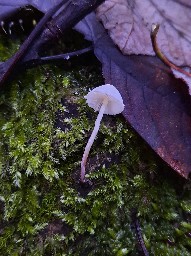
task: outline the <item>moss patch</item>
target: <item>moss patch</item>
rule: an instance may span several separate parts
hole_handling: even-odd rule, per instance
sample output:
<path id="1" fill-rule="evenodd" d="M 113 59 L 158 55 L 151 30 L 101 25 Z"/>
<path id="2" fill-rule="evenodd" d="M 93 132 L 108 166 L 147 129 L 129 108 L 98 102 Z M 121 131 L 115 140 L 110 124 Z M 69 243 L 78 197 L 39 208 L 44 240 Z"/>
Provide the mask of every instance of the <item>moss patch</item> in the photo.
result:
<path id="1" fill-rule="evenodd" d="M 137 227 L 134 222 L 139 221 L 144 242 L 151 255 L 190 255 L 191 245 L 191 227 L 190 223 L 191 213 L 190 186 L 189 182 L 175 186 L 171 179 L 179 181 L 179 177 L 166 177 L 167 167 L 160 163 L 144 142 L 136 135 L 121 116 L 114 117 L 104 116 L 97 139 L 91 151 L 87 166 L 88 172 L 87 176 L 91 180 L 92 185 L 85 187 L 79 183 L 80 163 L 84 149 L 93 127 L 97 114 L 88 108 L 83 97 L 89 89 L 101 84 L 102 79 L 96 66 L 90 68 L 85 66 L 68 72 L 55 67 L 38 68 L 29 71 L 24 75 L 10 84 L 9 88 L 0 95 L 0 202 L 1 211 L 0 218 L 0 249 L 1 255 L 139 255 L 141 249 L 136 235 Z M 2 42 L 0 48 L 3 53 L 7 50 Z M 137 217 L 132 217 L 135 208 L 137 212 Z"/>

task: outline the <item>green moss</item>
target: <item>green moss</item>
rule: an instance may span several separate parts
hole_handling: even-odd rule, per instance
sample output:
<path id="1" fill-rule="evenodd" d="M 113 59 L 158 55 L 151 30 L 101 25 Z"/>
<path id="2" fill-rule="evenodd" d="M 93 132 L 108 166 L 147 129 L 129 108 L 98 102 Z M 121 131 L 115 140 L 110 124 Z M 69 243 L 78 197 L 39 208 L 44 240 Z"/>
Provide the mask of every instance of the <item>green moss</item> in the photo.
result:
<path id="1" fill-rule="evenodd" d="M 53 67 L 45 67 L 28 71 L 10 84 L 9 88 L 0 95 L 0 176 L 0 202 L 1 212 L 0 216 L 1 224 L 0 251 L 2 255 L 139 255 L 137 240 L 133 227 L 132 210 L 136 208 L 145 244 L 151 255 L 190 255 L 191 244 L 190 233 L 190 185 L 188 181 L 182 194 L 183 187 L 179 184 L 178 188 L 164 175 L 168 170 L 153 154 L 128 125 L 121 116 L 114 117 L 104 116 L 100 131 L 91 151 L 87 167 L 88 172 L 87 177 L 92 181 L 93 185 L 86 188 L 79 184 L 80 163 L 84 149 L 94 124 L 96 113 L 88 108 L 83 97 L 90 88 L 101 84 L 102 79 L 99 75 L 99 70 L 89 72 L 89 67 L 82 67 L 69 72 Z M 1 43 L 0 48 L 5 51 L 5 46 Z"/>

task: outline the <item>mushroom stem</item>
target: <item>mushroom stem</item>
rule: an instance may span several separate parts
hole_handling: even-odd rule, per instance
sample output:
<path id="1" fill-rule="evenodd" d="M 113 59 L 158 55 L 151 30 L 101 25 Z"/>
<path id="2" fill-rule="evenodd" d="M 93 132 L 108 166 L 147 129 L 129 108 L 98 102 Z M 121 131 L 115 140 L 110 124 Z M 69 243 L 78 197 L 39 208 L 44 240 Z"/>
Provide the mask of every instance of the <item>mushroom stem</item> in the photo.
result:
<path id="1" fill-rule="evenodd" d="M 99 110 L 99 113 L 95 122 L 94 128 L 86 146 L 84 152 L 81 163 L 81 176 L 80 178 L 81 182 L 85 182 L 85 168 L 88 156 L 92 145 L 98 132 L 100 125 L 101 120 L 102 120 L 105 109 L 108 103 L 108 97 L 106 97 L 103 101 L 103 102 Z"/>

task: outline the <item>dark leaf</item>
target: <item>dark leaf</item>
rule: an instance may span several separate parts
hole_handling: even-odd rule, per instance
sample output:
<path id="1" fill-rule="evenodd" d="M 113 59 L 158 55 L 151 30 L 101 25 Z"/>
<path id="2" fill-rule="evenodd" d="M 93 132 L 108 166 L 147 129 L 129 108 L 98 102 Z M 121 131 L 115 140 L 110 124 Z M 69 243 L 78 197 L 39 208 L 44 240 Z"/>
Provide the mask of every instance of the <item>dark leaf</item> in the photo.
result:
<path id="1" fill-rule="evenodd" d="M 169 69 L 155 57 L 143 56 L 124 56 L 116 47 L 108 35 L 104 32 L 103 28 L 96 20 L 95 15 L 89 15 L 75 28 L 85 34 L 86 38 L 90 39 L 94 41 L 95 53 L 103 65 L 103 73 L 106 83 L 114 84 L 121 93 L 125 104 L 125 109 L 123 114 L 126 119 L 133 127 L 157 153 L 161 158 L 165 161 L 177 172 L 187 179 L 190 172 L 191 160 L 191 102 L 186 85 L 180 80 L 174 78 Z"/>
<path id="2" fill-rule="evenodd" d="M 32 6 L 40 11 L 45 13 L 51 8 L 55 5 L 59 3 L 62 0 L 0 0 L 0 21 L 4 20 L 6 18 L 16 12 L 18 9 L 28 5 Z"/>
<path id="3" fill-rule="evenodd" d="M 10 15 L 17 11 L 20 7 L 24 7 L 23 6 L 28 4 L 28 1 L 26 0 L 20 0 L 16 1 L 12 0 L 0 0 L 0 21 L 2 21 Z"/>

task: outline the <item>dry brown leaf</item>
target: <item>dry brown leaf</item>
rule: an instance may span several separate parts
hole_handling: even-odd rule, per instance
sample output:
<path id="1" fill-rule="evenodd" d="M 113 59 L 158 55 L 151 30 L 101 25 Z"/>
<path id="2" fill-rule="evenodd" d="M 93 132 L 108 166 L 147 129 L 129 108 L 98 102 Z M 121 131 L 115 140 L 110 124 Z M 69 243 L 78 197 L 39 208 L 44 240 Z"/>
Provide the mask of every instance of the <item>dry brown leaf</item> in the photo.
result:
<path id="1" fill-rule="evenodd" d="M 191 66 L 191 28 L 190 24 L 191 18 L 191 0 L 140 0 L 106 0 L 105 3 L 100 6 L 97 11 L 97 16 L 103 23 L 106 29 L 108 29 L 110 35 L 115 44 L 117 44 L 121 51 L 125 54 L 133 54 L 154 55 L 154 53 L 150 37 L 151 28 L 152 24 L 160 23 L 160 28 L 157 36 L 157 40 L 159 47 L 169 60 L 173 62 L 177 65 L 186 66 Z"/>

